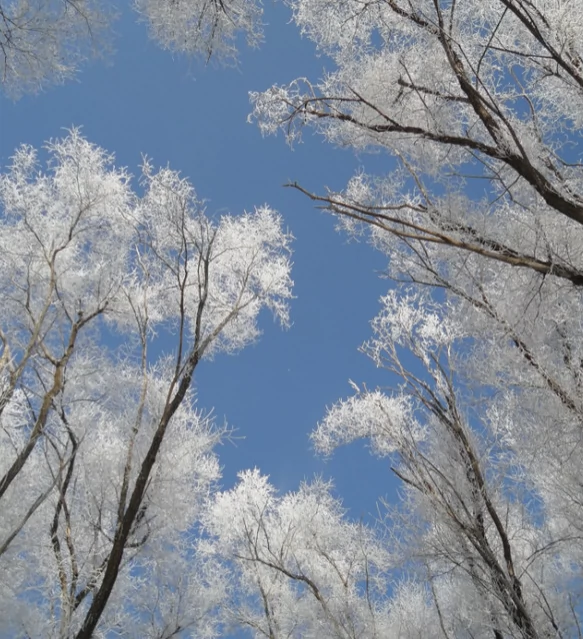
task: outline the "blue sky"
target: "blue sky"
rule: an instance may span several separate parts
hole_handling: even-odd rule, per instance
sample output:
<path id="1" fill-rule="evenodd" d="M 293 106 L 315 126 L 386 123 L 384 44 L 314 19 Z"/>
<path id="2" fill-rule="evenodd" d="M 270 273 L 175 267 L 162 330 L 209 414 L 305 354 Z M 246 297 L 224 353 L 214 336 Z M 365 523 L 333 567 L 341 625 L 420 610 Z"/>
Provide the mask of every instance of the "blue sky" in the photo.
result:
<path id="1" fill-rule="evenodd" d="M 317 474 L 332 478 L 352 517 L 369 519 L 379 496 L 394 496 L 395 485 L 385 460 L 372 460 L 362 444 L 343 448 L 329 462 L 318 458 L 311 449 L 308 434 L 325 413 L 325 407 L 352 392 L 347 378 L 372 387 L 392 382 L 356 349 L 370 334 L 369 324 L 389 283 L 377 277 L 385 260 L 365 245 L 351 242 L 334 230 L 334 219 L 315 210 L 311 202 L 294 190 L 281 188 L 283 183 L 294 179 L 310 190 L 341 189 L 359 166 L 372 166 L 379 172 L 391 170 L 391 160 L 387 156 L 357 157 L 345 150 L 335 149 L 307 131 L 304 142 L 291 151 L 281 137 L 262 139 L 257 127 L 245 121 L 250 110 L 248 92 L 306 75 L 316 80 L 329 60 L 316 56 L 311 42 L 301 39 L 284 5 L 265 4 L 266 40 L 260 50 L 241 49 L 239 68 L 228 68 L 170 55 L 148 40 L 145 26 L 136 22 L 136 15 L 127 10 L 116 24 L 115 52 L 108 64 L 96 60 L 85 67 L 76 80 L 15 102 L 0 97 L 0 164 L 5 167 L 15 147 L 24 142 L 39 147 L 46 139 L 63 135 L 63 128 L 81 124 L 85 137 L 116 155 L 116 162 L 137 173 L 142 153 L 148 155 L 157 166 L 168 164 L 189 177 L 210 213 L 239 212 L 266 203 L 281 212 L 295 239 L 293 276 L 295 283 L 291 330 L 281 331 L 266 315 L 263 319 L 264 334 L 259 343 L 236 356 L 222 356 L 200 367 L 196 380 L 200 406 L 209 409 L 236 429 L 239 439 L 218 449 L 224 472 L 223 487 L 232 485 L 238 470 L 258 466 L 281 491 L 295 489 L 302 480 Z"/>

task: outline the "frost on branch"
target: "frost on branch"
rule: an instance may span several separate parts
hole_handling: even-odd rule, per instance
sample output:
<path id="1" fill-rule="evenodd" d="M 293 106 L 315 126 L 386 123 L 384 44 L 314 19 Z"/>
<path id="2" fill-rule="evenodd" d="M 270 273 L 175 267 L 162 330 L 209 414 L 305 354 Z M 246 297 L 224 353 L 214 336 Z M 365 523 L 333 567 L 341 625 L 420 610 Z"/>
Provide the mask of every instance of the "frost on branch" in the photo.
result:
<path id="1" fill-rule="evenodd" d="M 107 43 L 106 32 L 110 25 L 112 14 L 111 8 L 104 2 L 93 0 L 15 0 L 0 3 L 0 82 L 10 96 L 17 97 L 26 92 L 35 92 L 49 84 L 62 82 L 73 77 L 85 58 L 103 48 Z"/>
<path id="2" fill-rule="evenodd" d="M 476 163 L 472 176 L 484 172 L 513 190 L 522 188 L 511 180 L 515 170 L 548 204 L 580 219 L 571 206 L 580 208 L 580 200 L 573 196 L 573 180 L 581 185 L 581 170 L 568 151 L 569 137 L 577 132 L 583 84 L 580 44 L 583 22 L 577 1 L 543 3 L 532 15 L 523 3 L 511 10 L 507 2 L 500 0 L 453 5 L 422 2 L 333 2 L 329 0 L 295 0 L 290 2 L 299 28 L 333 58 L 336 67 L 300 95 L 274 87 L 282 104 L 291 105 L 290 118 L 309 122 L 331 142 L 358 148 L 381 147 L 429 174 L 443 178 Z M 268 122 L 279 109 L 273 104 L 262 110 Z M 520 69 L 515 75 L 505 73 L 508 68 Z M 554 192 L 564 201 L 554 203 Z"/>
<path id="3" fill-rule="evenodd" d="M 3 267 L 0 277 L 0 288 L 6 301 L 4 321 L 32 326 L 36 320 L 57 314 L 73 318 L 79 314 L 89 315 L 102 311 L 119 296 L 128 269 L 135 232 L 132 211 L 134 197 L 126 170 L 113 168 L 113 158 L 81 137 L 76 129 L 66 139 L 49 142 L 46 149 L 50 157 L 48 174 L 41 171 L 35 149 L 25 146 L 16 151 L 10 171 L 0 176 L 0 199 L 3 211 L 3 222 L 0 232 Z"/>
<path id="4" fill-rule="evenodd" d="M 208 59 L 212 56 L 227 60 L 235 58 L 237 52 L 235 42 L 237 35 L 244 33 L 250 46 L 256 46 L 262 41 L 262 8 L 259 0 L 134 0 L 134 7 L 148 23 L 151 37 L 164 48 L 180 53 L 201 54 Z"/>
<path id="5" fill-rule="evenodd" d="M 313 92 L 310 84 L 306 79 L 300 78 L 285 86 L 274 85 L 265 92 L 249 92 L 250 101 L 253 105 L 253 111 L 248 117 L 249 122 L 256 121 L 262 134 L 267 135 L 277 134 L 279 128 L 283 130 L 289 144 L 301 140 L 301 127 L 310 119 L 308 113 L 304 112 L 301 117 L 296 117 L 299 113 L 298 108 L 312 96 Z"/>
<path id="6" fill-rule="evenodd" d="M 165 168 L 154 174 L 150 163 L 145 163 L 143 183 L 147 191 L 138 206 L 144 246 L 139 259 L 158 297 L 155 309 L 161 320 L 168 321 L 173 318 L 163 315 L 182 305 L 187 319 L 186 329 L 200 341 L 201 354 L 212 355 L 218 350 L 234 352 L 258 338 L 257 316 L 262 308 L 268 308 L 282 325 L 288 324 L 288 301 L 291 296 L 289 249 L 291 236 L 283 233 L 281 217 L 266 205 L 237 217 L 223 216 L 215 222 L 207 218 L 190 184 L 176 173 Z"/>
<path id="7" fill-rule="evenodd" d="M 361 393 L 338 403 L 328 410 L 324 419 L 313 433 L 312 437 L 316 450 L 326 455 L 331 454 L 336 447 L 360 439 L 370 440 L 372 451 L 376 454 L 384 456 L 400 451 L 411 443 L 415 444 L 423 439 L 423 430 L 414 417 L 414 410 L 409 398 L 402 396 L 389 397 L 378 391 Z"/>
<path id="8" fill-rule="evenodd" d="M 307 35 L 326 53 L 336 57 L 347 56 L 363 47 L 370 46 L 372 33 L 374 32 L 380 13 L 376 3 L 371 3 L 366 7 L 358 7 L 352 2 L 331 2 L 327 0 L 311 0 L 307 1 L 287 0 L 293 11 L 294 20 L 303 34 Z"/>

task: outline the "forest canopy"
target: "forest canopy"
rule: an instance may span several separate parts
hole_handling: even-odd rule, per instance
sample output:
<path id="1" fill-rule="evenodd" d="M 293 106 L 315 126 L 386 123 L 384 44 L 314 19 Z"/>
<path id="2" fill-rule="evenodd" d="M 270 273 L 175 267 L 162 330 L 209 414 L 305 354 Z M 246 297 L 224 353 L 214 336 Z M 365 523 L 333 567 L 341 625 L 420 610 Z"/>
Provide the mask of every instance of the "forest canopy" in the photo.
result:
<path id="1" fill-rule="evenodd" d="M 260 89 L 249 86 L 248 120 L 265 136 L 278 135 L 295 150 L 314 134 L 331 146 L 355 152 L 360 164 L 343 186 L 326 188 L 326 166 L 309 164 L 310 184 L 292 177 L 285 186 L 298 205 L 323 210 L 340 235 L 383 256 L 384 292 L 361 349 L 378 373 L 374 387 L 351 374 L 352 394 L 330 403 L 324 371 L 334 376 L 333 360 L 317 369 L 315 343 L 297 342 L 306 354 L 301 375 L 321 401 L 321 417 L 304 440 L 302 455 L 333 459 L 345 446 L 362 467 L 349 480 L 379 501 L 376 516 L 359 517 L 346 507 L 332 477 L 310 476 L 294 487 L 255 468 L 223 468 L 222 448 L 235 434 L 205 406 L 198 382 L 229 353 L 245 359 L 245 378 L 259 377 L 257 346 L 266 310 L 293 335 L 295 306 L 318 325 L 322 301 L 303 308 L 292 282 L 306 252 L 291 260 L 294 216 L 265 204 L 234 213 L 214 212 L 181 172 L 144 157 L 136 175 L 76 126 L 11 150 L 0 178 L 0 634 L 6 637 L 86 639 L 94 637 L 418 638 L 573 638 L 582 636 L 583 494 L 583 171 L 580 129 L 583 119 L 583 6 L 573 0 L 290 0 L 281 9 L 300 34 L 296 79 L 282 78 Z M 0 42 L 6 110 L 13 113 L 63 92 L 93 54 L 117 60 L 110 48 L 118 8 L 94 0 L 0 2 Z M 233 63 L 240 47 L 261 45 L 271 32 L 261 3 L 242 0 L 136 0 L 132 9 L 154 43 L 174 54 Z M 282 429 L 285 402 L 301 406 L 307 399 L 277 385 L 275 367 L 253 419 Z M 355 443 L 362 440 L 386 470 L 379 485 L 368 485 Z M 321 240 L 313 221 L 314 280 L 334 256 L 333 239 Z M 269 172 L 248 157 L 239 176 L 221 175 L 223 190 L 239 179 L 263 185 Z M 186 155 L 214 156 L 215 148 L 194 148 L 168 115 L 168 127 Z M 187 108 L 197 127 L 209 128 L 201 100 Z M 340 350 L 346 340 L 329 323 L 322 331 Z M 203 97 L 213 111 L 231 108 L 212 94 Z M 239 140 L 231 136 L 221 154 L 238 153 Z M 328 280 L 337 298 L 350 284 Z M 124 126 L 142 116 L 135 110 L 119 117 Z M 233 486 L 220 483 L 227 472 L 239 474 Z M 140 132 L 141 152 L 148 151 L 149 135 Z M 339 248 L 349 261 L 352 246 Z M 385 481 L 397 487 L 388 498 Z M 224 394 L 238 393 L 224 381 Z"/>

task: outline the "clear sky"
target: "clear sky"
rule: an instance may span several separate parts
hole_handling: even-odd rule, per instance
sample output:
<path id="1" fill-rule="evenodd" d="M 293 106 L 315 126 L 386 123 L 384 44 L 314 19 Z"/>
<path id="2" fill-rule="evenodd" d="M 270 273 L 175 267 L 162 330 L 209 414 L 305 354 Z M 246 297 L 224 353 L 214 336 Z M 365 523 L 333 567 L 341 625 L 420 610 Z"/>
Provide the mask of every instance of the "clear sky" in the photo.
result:
<path id="1" fill-rule="evenodd" d="M 64 128 L 80 124 L 87 139 L 116 154 L 116 163 L 137 173 L 142 154 L 147 154 L 158 165 L 169 165 L 190 179 L 210 213 L 239 212 L 266 203 L 281 213 L 295 238 L 293 276 L 295 283 L 291 330 L 281 331 L 267 315 L 263 319 L 264 335 L 256 345 L 235 356 L 222 356 L 201 366 L 196 379 L 200 407 L 213 408 L 219 421 L 227 420 L 241 438 L 218 449 L 224 472 L 223 487 L 231 487 L 239 470 L 258 466 L 281 491 L 296 489 L 300 481 L 318 474 L 332 478 L 352 517 L 369 519 L 379 496 L 394 496 L 395 485 L 385 460 L 373 460 L 362 444 L 341 449 L 330 461 L 319 460 L 310 448 L 309 434 L 329 404 L 352 393 L 347 379 L 373 387 L 393 383 L 356 349 L 370 334 L 369 323 L 378 310 L 378 298 L 390 284 L 377 276 L 384 266 L 383 258 L 365 245 L 351 242 L 334 230 L 334 219 L 315 210 L 310 200 L 281 184 L 294 179 L 310 190 L 341 189 L 359 166 L 373 166 L 379 172 L 391 170 L 391 160 L 385 155 L 356 157 L 351 152 L 333 148 L 307 131 L 304 142 L 291 151 L 281 137 L 262 139 L 257 127 L 245 121 L 250 110 L 248 90 L 261 90 L 305 75 L 317 80 L 329 60 L 316 56 L 311 42 L 301 39 L 284 5 L 267 3 L 265 9 L 265 43 L 259 51 L 242 47 L 239 68 L 226 68 L 170 55 L 148 40 L 145 28 L 128 9 L 116 24 L 115 52 L 107 65 L 97 60 L 84 67 L 76 80 L 14 103 L 0 97 L 0 164 L 5 167 L 15 147 L 24 142 L 38 147 L 48 138 L 61 136 Z"/>

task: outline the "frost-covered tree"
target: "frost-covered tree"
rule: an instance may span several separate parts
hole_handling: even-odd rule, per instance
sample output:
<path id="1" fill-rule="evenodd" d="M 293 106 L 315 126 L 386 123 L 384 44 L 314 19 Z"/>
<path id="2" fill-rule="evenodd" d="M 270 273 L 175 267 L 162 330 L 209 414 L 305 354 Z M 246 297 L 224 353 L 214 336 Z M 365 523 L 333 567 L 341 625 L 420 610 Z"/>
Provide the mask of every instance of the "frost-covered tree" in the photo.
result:
<path id="1" fill-rule="evenodd" d="M 0 9 L 0 82 L 10 95 L 17 97 L 26 92 L 34 92 L 49 84 L 69 79 L 75 75 L 84 59 L 91 55 L 102 55 L 109 49 L 107 32 L 118 9 L 125 8 L 107 0 L 1 0 Z M 160 46 L 178 53 L 201 54 L 208 60 L 211 56 L 225 60 L 236 58 L 235 40 L 238 35 L 244 33 L 250 46 L 256 46 L 262 38 L 261 2 L 253 0 L 134 0 L 133 7 L 149 28 L 150 35 Z"/>
<path id="2" fill-rule="evenodd" d="M 6 92 L 17 98 L 23 93 L 36 91 L 49 83 L 60 82 L 73 76 L 83 60 L 91 54 L 101 55 L 107 48 L 106 31 L 114 14 L 111 6 L 99 0 L 13 0 L 7 2 L 3 0 L 0 5 L 0 80 Z"/>
<path id="3" fill-rule="evenodd" d="M 401 485 L 402 503 L 388 507 L 387 523 L 392 552 L 399 556 L 409 582 L 393 572 L 397 584 L 386 590 L 387 606 L 401 606 L 410 585 L 431 612 L 409 620 L 396 637 L 581 637 L 583 581 L 583 171 L 580 129 L 583 122 L 583 6 L 577 0 L 290 0 L 296 23 L 333 62 L 334 68 L 316 83 L 303 78 L 253 95 L 254 117 L 265 134 L 282 129 L 290 142 L 298 141 L 306 125 L 340 146 L 385 153 L 390 170 L 384 175 L 357 174 L 342 192 L 318 195 L 294 185 L 336 216 L 340 227 L 357 237 L 365 236 L 388 257 L 387 275 L 398 284 L 381 300 L 382 309 L 373 323 L 374 336 L 363 348 L 378 366 L 389 371 L 387 389 L 364 390 L 332 407 L 313 435 L 316 448 L 325 454 L 360 437 L 369 440 L 373 453 L 388 457 Z M 366 631 L 345 636 L 390 636 L 368 626 Z"/>
<path id="4" fill-rule="evenodd" d="M 203 519 L 209 537 L 201 540 L 197 551 L 210 563 L 221 566 L 232 575 L 227 593 L 231 603 L 224 607 L 221 622 L 250 630 L 258 637 L 291 637 L 300 638 L 369 636 L 372 628 L 382 636 L 397 636 L 390 633 L 390 615 L 384 604 L 385 578 L 391 558 L 372 530 L 363 525 L 346 521 L 340 503 L 332 497 L 329 485 L 320 480 L 302 485 L 297 492 L 280 497 L 264 477 L 257 470 L 240 473 L 238 486 L 215 496 Z"/>
<path id="5" fill-rule="evenodd" d="M 202 54 L 207 60 L 212 56 L 228 61 L 237 58 L 236 39 L 239 34 L 245 34 L 248 45 L 257 46 L 262 40 L 262 4 L 260 0 L 134 0 L 135 9 L 141 14 L 148 25 L 152 38 L 164 48 L 175 52 L 189 54 Z"/>
<path id="6" fill-rule="evenodd" d="M 241 215 L 209 219 L 189 182 L 168 168 L 156 171 L 147 160 L 142 167 L 140 195 L 133 191 L 129 174 L 113 165 L 113 158 L 73 130 L 64 138 L 47 144 L 47 168 L 43 171 L 36 150 L 25 146 L 16 151 L 11 166 L 0 177 L 0 293 L 2 300 L 0 330 L 0 635 L 14 637 L 62 638 L 212 636 L 215 628 L 209 613 L 223 597 L 224 583 L 219 568 L 193 553 L 202 503 L 210 494 L 220 472 L 213 448 L 226 432 L 195 406 L 192 384 L 199 361 L 222 352 L 236 352 L 258 338 L 257 316 L 266 307 L 285 326 L 290 288 L 289 236 L 282 230 L 280 216 L 266 207 Z"/>

